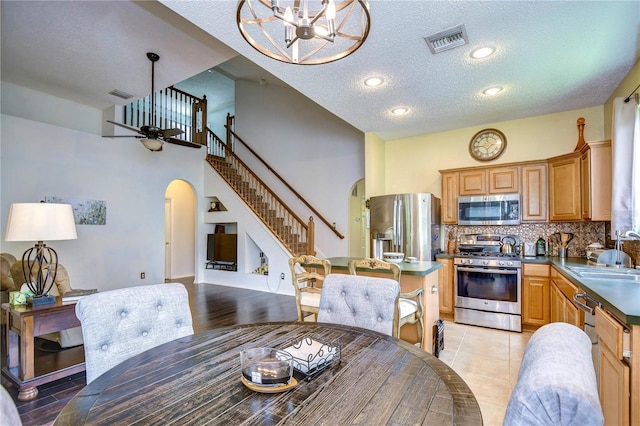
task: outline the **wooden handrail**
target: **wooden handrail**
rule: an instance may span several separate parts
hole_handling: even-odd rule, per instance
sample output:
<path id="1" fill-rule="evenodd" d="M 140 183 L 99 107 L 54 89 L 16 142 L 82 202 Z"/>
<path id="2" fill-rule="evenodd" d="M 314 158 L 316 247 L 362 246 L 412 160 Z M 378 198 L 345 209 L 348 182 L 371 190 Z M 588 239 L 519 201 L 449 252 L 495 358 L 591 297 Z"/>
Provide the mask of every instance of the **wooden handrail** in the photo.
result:
<path id="1" fill-rule="evenodd" d="M 266 184 L 218 137 L 209 129 L 208 152 L 207 160 L 228 182 L 234 190 L 273 232 L 278 239 L 295 254 L 300 254 L 309 250 L 309 244 L 314 242 L 313 236 L 309 234 L 309 226 L 302 221 L 277 195 L 273 193 Z M 224 162 L 233 169 L 233 173 L 227 173 L 218 167 L 219 162 Z M 300 237 L 303 241 L 286 241 L 285 236 L 292 238 Z M 239 176 L 242 180 L 232 179 Z M 304 248 L 299 245 L 304 243 Z"/>
<path id="2" fill-rule="evenodd" d="M 224 126 L 227 128 L 227 133 L 233 136 L 234 140 L 238 141 L 253 155 L 275 176 L 304 204 L 341 239 L 344 239 L 344 235 L 339 232 L 334 224 L 332 224 L 309 203 L 287 182 L 258 154 L 250 147 L 232 130 L 228 126 Z"/>

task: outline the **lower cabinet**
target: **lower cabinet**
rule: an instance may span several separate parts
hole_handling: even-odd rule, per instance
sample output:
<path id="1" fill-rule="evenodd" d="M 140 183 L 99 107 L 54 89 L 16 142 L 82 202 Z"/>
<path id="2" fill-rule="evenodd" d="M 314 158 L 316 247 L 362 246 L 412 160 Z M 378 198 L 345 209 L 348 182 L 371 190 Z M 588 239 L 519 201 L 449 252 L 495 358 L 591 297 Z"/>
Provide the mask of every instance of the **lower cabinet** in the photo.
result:
<path id="1" fill-rule="evenodd" d="M 572 324 L 580 328 L 583 328 L 584 318 L 584 314 L 573 302 L 573 295 L 581 291 L 561 275 L 558 272 L 555 268 L 551 268 L 550 290 L 551 302 L 550 311 L 550 322 L 564 322 Z"/>
<path id="2" fill-rule="evenodd" d="M 442 263 L 443 267 L 438 270 L 439 304 L 439 310 L 442 317 L 449 319 L 453 319 L 454 305 L 454 297 L 453 280 L 454 268 L 453 259 L 445 258 L 438 258 L 437 261 Z"/>
<path id="3" fill-rule="evenodd" d="M 523 268 L 522 291 L 522 323 L 526 325 L 541 326 L 550 322 L 550 282 L 549 277 L 550 273 L 550 269 L 549 265 L 537 264 L 530 264 L 524 263 Z"/>
<path id="4" fill-rule="evenodd" d="M 600 344 L 599 357 L 599 369 L 600 373 L 599 386 L 600 401 L 605 419 L 605 425 L 620 426 L 626 426 L 630 424 L 630 369 L 623 355 L 625 350 L 624 335 L 625 326 L 617 321 L 614 317 L 602 309 L 596 307 L 596 331 L 599 337 Z"/>

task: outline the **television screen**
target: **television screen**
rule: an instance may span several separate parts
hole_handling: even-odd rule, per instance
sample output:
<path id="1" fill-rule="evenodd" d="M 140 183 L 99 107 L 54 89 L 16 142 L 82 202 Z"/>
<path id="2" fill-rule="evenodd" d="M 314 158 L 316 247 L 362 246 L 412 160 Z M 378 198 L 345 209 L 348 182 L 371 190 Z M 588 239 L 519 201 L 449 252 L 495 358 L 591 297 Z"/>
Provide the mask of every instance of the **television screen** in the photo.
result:
<path id="1" fill-rule="evenodd" d="M 207 239 L 207 260 L 211 262 L 218 262 L 237 263 L 237 234 L 228 234 L 216 233 L 214 234 L 208 234 Z"/>

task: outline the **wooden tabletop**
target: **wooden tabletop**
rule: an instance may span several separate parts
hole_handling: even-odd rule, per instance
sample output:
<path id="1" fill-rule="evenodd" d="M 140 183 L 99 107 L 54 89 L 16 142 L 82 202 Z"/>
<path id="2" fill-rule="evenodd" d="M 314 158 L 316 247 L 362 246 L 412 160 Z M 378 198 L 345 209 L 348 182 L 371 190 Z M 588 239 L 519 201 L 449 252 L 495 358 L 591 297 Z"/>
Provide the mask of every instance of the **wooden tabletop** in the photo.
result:
<path id="1" fill-rule="evenodd" d="M 182 425 L 223 424 L 269 425 L 282 424 L 380 424 L 481 425 L 482 419 L 477 401 L 464 381 L 448 366 L 428 353 L 396 339 L 366 330 L 344 326 L 312 323 L 266 323 L 235 326 L 211 330 L 176 340 L 140 354 L 120 364 L 91 383 L 73 398 L 58 416 L 54 425 L 104 424 L 178 424 Z M 341 340 L 341 363 L 331 367 L 309 381 L 301 380 L 295 388 L 284 393 L 268 394 L 251 391 L 241 383 L 239 350 L 255 347 L 285 348 L 310 331 L 330 341 Z"/>

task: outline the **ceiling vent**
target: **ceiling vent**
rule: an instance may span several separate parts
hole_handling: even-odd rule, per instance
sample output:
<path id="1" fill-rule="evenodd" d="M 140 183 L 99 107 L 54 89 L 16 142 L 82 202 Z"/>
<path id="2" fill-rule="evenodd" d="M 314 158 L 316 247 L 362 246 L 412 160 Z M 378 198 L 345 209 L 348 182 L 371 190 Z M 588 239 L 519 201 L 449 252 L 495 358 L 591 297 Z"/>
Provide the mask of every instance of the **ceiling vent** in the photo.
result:
<path id="1" fill-rule="evenodd" d="M 468 42 L 467 36 L 464 24 L 462 24 L 424 38 L 433 54 L 439 53 L 443 51 L 448 50 L 467 44 Z"/>
<path id="2" fill-rule="evenodd" d="M 129 99 L 133 97 L 134 96 L 130 94 L 123 91 L 117 90 L 119 89 L 115 89 L 109 92 L 109 94 L 110 94 L 126 100 L 127 99 Z"/>

